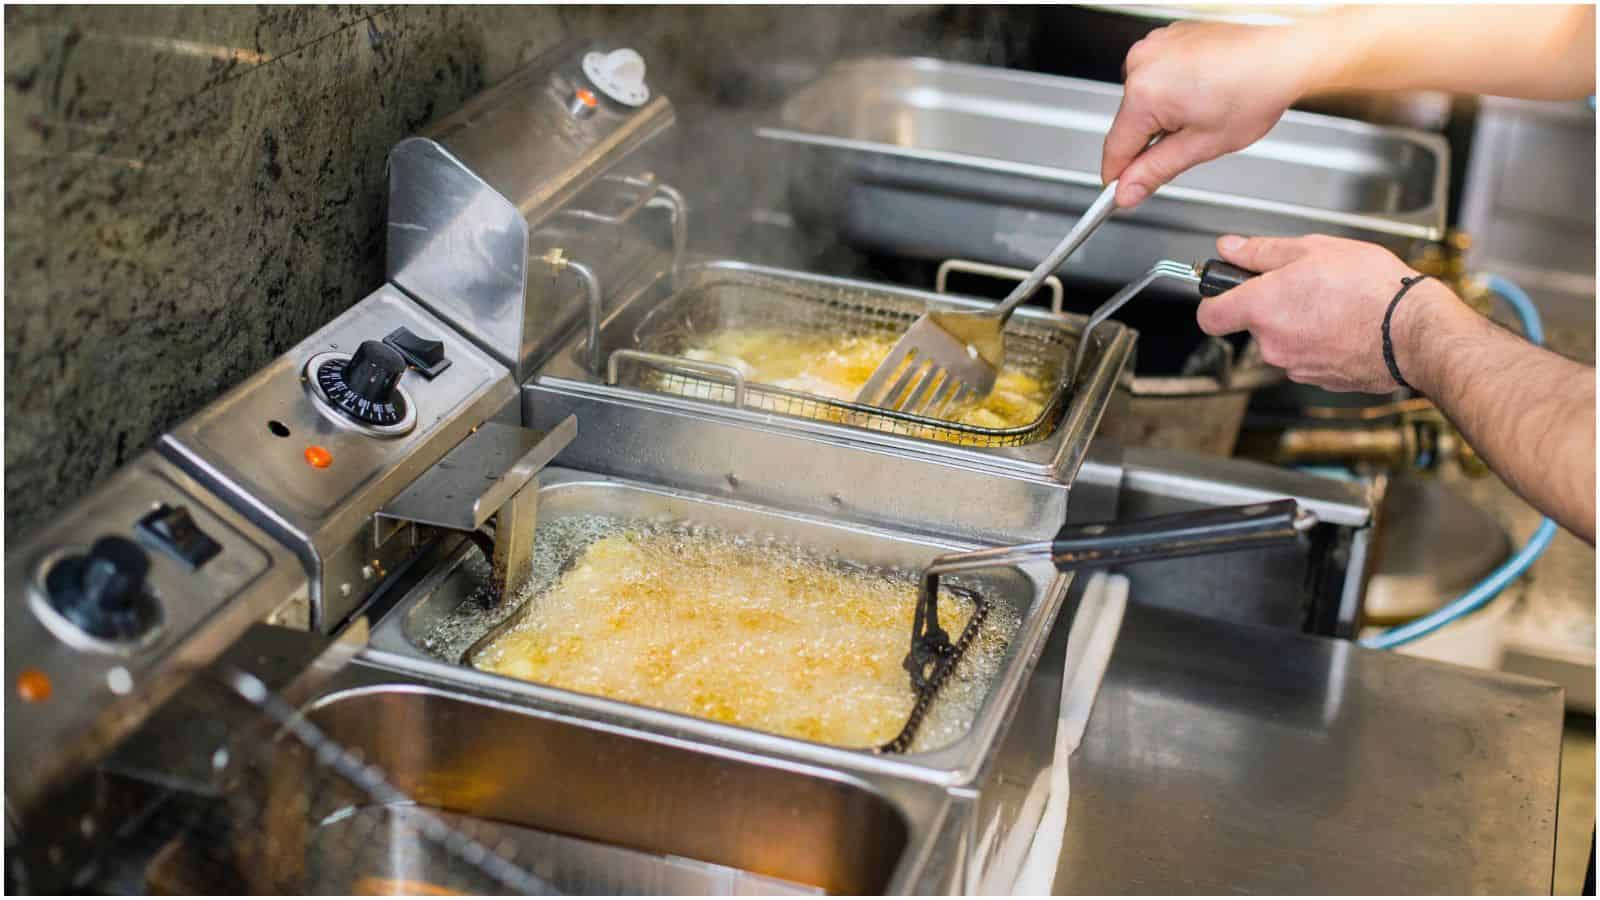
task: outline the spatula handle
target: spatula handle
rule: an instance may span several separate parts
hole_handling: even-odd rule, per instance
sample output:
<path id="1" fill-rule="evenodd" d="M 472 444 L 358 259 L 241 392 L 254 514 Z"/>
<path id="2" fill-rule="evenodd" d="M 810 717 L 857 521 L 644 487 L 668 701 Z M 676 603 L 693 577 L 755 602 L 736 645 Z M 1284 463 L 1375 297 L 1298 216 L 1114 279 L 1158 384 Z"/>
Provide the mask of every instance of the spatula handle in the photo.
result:
<path id="1" fill-rule="evenodd" d="M 1213 297 L 1239 286 L 1259 274 L 1218 259 L 1210 259 L 1201 266 L 1200 275 L 1199 292 L 1202 298 Z"/>
<path id="2" fill-rule="evenodd" d="M 1113 179 L 1099 194 L 1065 237 L 995 309 L 1003 326 L 1010 316 L 1040 285 L 1050 275 L 1109 218 L 1116 209 L 1115 196 L 1121 179 Z M 1147 143 L 1140 153 L 1147 151 L 1164 137 L 1164 132 L 1158 132 Z"/>

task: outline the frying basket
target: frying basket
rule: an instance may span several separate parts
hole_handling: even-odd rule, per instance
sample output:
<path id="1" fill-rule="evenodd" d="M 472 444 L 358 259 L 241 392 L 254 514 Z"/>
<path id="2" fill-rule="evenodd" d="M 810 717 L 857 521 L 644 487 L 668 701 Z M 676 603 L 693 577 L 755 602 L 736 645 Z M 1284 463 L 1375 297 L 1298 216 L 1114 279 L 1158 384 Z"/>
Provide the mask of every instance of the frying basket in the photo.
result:
<path id="1" fill-rule="evenodd" d="M 1006 326 L 1008 366 L 1022 369 L 1054 386 L 1039 417 L 1028 423 L 1011 427 L 993 428 L 891 410 L 765 384 L 745 382 L 685 356 L 686 351 L 710 335 L 725 329 L 771 328 L 841 339 L 874 335 L 897 339 L 926 309 L 923 302 L 829 284 L 807 284 L 804 288 L 758 275 L 735 277 L 719 272 L 687 285 L 651 310 L 632 331 L 631 342 L 633 353 L 619 354 L 611 361 L 612 381 L 684 397 L 936 441 L 981 447 L 1011 447 L 1048 438 L 1060 421 L 1070 395 L 1064 376 L 1078 337 L 1064 322 L 1057 326 L 1015 317 Z M 670 359 L 641 359 L 639 352 Z"/>

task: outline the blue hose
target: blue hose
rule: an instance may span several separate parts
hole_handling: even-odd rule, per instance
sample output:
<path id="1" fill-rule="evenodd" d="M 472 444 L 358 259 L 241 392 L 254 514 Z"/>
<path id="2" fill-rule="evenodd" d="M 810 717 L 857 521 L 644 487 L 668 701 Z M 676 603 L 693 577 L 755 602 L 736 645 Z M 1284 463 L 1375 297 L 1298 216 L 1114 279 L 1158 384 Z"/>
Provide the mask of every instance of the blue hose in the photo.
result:
<path id="1" fill-rule="evenodd" d="M 1556 522 L 1545 516 L 1525 545 L 1498 567 L 1483 581 L 1455 600 L 1428 615 L 1360 641 L 1361 646 L 1377 649 L 1387 649 L 1413 641 L 1485 606 L 1531 567 L 1552 542 L 1557 530 Z M 1503 298 L 1517 314 L 1526 338 L 1536 345 L 1542 345 L 1544 338 L 1541 320 L 1531 298 L 1515 284 L 1498 275 L 1487 275 L 1486 281 L 1488 288 Z"/>

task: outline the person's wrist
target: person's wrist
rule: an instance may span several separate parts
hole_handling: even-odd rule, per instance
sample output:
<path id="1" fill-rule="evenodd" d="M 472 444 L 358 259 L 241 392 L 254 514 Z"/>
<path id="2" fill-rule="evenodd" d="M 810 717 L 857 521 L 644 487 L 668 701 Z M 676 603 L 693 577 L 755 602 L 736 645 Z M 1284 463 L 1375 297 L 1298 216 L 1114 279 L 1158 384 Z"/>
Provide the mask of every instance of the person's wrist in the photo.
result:
<path id="1" fill-rule="evenodd" d="M 1435 362 L 1438 355 L 1430 352 L 1430 345 L 1436 346 L 1458 330 L 1462 325 L 1461 313 L 1472 313 L 1450 288 L 1436 278 L 1425 278 L 1411 287 L 1395 309 L 1390 324 L 1390 335 L 1396 364 L 1408 385 L 1427 396 L 1432 396 L 1438 384 Z M 1401 285 L 1397 282 L 1394 287 L 1397 293 Z"/>
<path id="2" fill-rule="evenodd" d="M 1294 101 L 1311 96 L 1343 89 L 1352 78 L 1352 71 L 1357 65 L 1358 59 L 1355 50 L 1361 44 L 1343 35 L 1351 24 L 1348 15 L 1340 15 L 1340 10 L 1306 18 L 1280 29 L 1280 42 L 1290 62 L 1287 68 L 1290 82 L 1295 92 Z"/>

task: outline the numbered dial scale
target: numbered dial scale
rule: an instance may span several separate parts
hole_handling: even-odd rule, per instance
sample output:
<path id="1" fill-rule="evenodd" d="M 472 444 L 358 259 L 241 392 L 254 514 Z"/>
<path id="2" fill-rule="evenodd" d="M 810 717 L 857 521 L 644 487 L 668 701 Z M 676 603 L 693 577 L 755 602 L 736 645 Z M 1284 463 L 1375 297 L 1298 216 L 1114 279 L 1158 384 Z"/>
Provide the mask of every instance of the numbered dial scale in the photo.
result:
<path id="1" fill-rule="evenodd" d="M 407 367 L 407 360 L 400 352 L 380 341 L 370 340 L 362 343 L 353 355 L 330 352 L 316 355 L 307 364 L 306 375 L 316 399 L 346 424 L 379 436 L 398 436 L 410 431 L 417 420 L 414 403 L 399 382 Z"/>

